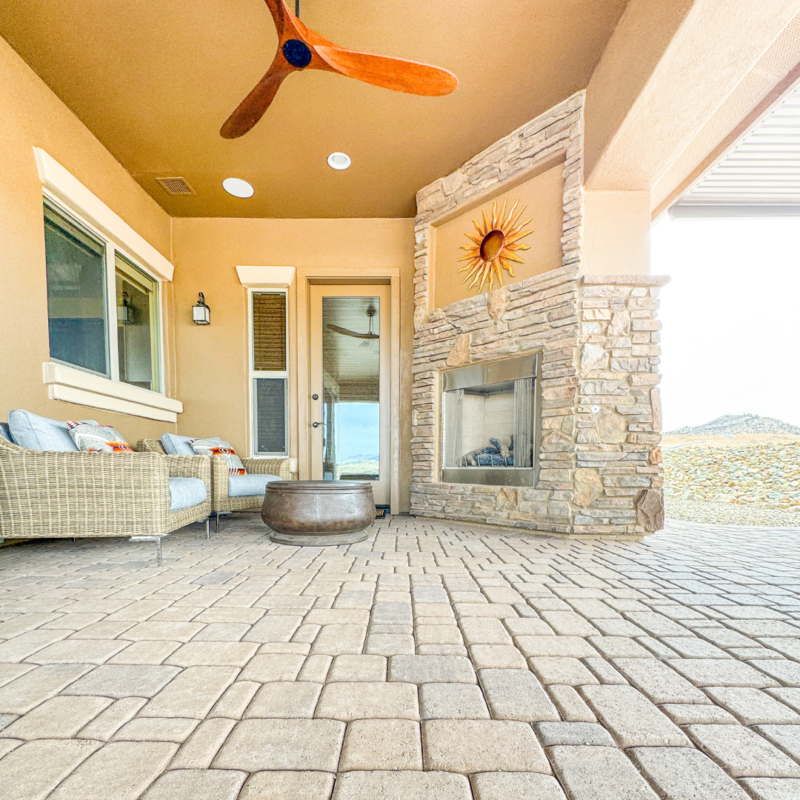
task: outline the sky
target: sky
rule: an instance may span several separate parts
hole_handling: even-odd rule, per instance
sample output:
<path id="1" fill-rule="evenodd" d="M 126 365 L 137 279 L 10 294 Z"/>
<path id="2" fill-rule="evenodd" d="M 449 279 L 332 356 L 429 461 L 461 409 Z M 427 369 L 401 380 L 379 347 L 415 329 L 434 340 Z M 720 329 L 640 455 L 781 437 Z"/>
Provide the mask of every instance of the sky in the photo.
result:
<path id="1" fill-rule="evenodd" d="M 672 281 L 661 289 L 660 318 L 662 322 L 662 402 L 664 431 L 701 424 L 723 415 L 753 413 L 800 425 L 800 217 L 776 219 L 736 219 L 674 220 L 665 215 L 651 229 L 651 270 L 654 275 L 671 275 Z"/>
<path id="2" fill-rule="evenodd" d="M 338 461 L 342 462 L 359 455 L 373 456 L 377 458 L 379 451 L 379 403 L 338 403 L 337 408 L 337 425 L 336 429 L 337 455 Z"/>

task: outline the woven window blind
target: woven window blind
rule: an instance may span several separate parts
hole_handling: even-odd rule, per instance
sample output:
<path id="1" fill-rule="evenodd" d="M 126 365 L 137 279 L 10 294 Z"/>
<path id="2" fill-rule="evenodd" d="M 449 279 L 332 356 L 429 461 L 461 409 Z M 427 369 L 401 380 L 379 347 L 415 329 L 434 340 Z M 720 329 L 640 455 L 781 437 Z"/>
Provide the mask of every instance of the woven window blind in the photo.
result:
<path id="1" fill-rule="evenodd" d="M 281 293 L 258 293 L 253 295 L 253 326 L 254 370 L 259 371 L 286 371 L 286 295 Z"/>

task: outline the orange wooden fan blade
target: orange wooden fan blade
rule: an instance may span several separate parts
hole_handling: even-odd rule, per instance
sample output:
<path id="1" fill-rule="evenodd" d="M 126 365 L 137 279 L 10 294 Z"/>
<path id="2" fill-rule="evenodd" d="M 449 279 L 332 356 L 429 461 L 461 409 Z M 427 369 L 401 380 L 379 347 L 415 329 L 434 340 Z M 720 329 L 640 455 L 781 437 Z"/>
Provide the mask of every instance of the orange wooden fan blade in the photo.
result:
<path id="1" fill-rule="evenodd" d="M 288 73 L 274 71 L 274 64 L 257 85 L 238 106 L 222 126 L 220 133 L 223 138 L 230 139 L 238 138 L 252 129 L 262 117 L 274 99 L 281 84 Z"/>
<path id="2" fill-rule="evenodd" d="M 315 43 L 314 48 L 319 57 L 336 71 L 345 76 L 388 89 L 419 95 L 434 96 L 446 95 L 454 91 L 458 84 L 456 76 L 445 69 L 407 60 L 320 45 Z"/>

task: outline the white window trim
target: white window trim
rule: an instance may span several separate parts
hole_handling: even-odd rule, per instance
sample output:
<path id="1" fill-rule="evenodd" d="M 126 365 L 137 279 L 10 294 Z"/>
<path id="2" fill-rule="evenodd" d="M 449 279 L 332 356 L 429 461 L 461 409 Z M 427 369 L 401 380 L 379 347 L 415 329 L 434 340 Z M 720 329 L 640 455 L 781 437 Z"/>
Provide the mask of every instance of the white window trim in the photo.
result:
<path id="1" fill-rule="evenodd" d="M 46 201 L 106 243 L 107 303 L 110 324 L 116 324 L 116 298 L 113 286 L 115 271 L 114 251 L 125 257 L 135 266 L 158 281 L 158 363 L 154 365 L 161 387 L 165 387 L 163 325 L 163 282 L 172 280 L 174 266 L 61 165 L 40 148 L 33 148 Z M 182 402 L 166 397 L 163 393 L 134 386 L 119 381 L 118 355 L 112 341 L 107 340 L 111 378 L 60 362 L 52 361 L 43 362 L 43 381 L 49 388 L 49 398 L 140 417 L 174 423 L 183 409 Z"/>
<path id="2" fill-rule="evenodd" d="M 106 237 L 110 239 L 123 250 L 133 255 L 134 259 L 147 264 L 148 270 L 158 279 L 172 281 L 175 267 L 139 234 L 95 195 L 65 168 L 44 150 L 34 147 L 33 149 L 42 186 L 51 196 L 94 226 Z"/>
<path id="3" fill-rule="evenodd" d="M 177 415 L 183 411 L 182 403 L 156 392 L 112 380 L 108 378 L 57 362 L 44 362 L 43 367 L 43 382 L 49 386 L 49 398 L 120 413 L 173 423 L 177 422 Z"/>
<path id="4" fill-rule="evenodd" d="M 251 433 L 249 446 L 251 458 L 287 458 L 290 451 L 290 441 L 289 408 L 290 404 L 289 391 L 289 361 L 288 312 L 288 283 L 282 289 L 273 285 L 247 289 L 248 321 L 248 393 Z M 271 371 L 255 370 L 254 365 L 254 332 L 253 309 L 253 294 L 265 292 L 283 294 L 286 302 L 286 320 L 287 330 L 285 355 L 287 370 L 281 371 Z M 286 379 L 286 436 L 285 440 L 286 448 L 285 453 L 257 453 L 257 428 L 255 418 L 255 380 L 259 378 Z M 290 471 L 297 472 L 296 460 L 292 459 L 293 465 L 290 465 Z M 282 268 L 291 270 L 294 275 L 294 268 Z M 237 271 L 243 268 L 237 266 Z"/>
<path id="5" fill-rule="evenodd" d="M 288 288 L 292 284 L 295 274 L 295 268 L 290 266 L 235 266 L 241 284 L 249 289 L 259 289 L 263 290 Z"/>

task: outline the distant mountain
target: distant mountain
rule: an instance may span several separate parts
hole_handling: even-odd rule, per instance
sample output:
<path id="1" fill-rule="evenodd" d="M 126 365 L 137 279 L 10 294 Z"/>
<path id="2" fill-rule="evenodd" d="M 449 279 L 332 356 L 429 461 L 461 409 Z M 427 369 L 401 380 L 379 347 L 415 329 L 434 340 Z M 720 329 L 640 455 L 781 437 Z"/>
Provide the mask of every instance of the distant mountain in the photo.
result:
<path id="1" fill-rule="evenodd" d="M 359 454 L 338 462 L 342 465 L 350 465 L 355 463 L 370 462 L 376 462 L 380 460 L 378 454 L 367 455 L 365 454 Z"/>
<path id="2" fill-rule="evenodd" d="M 776 419 L 750 414 L 742 415 L 726 415 L 699 426 L 685 427 L 668 432 L 674 435 L 727 435 L 767 433 L 772 434 L 791 434 L 800 435 L 800 427 L 789 424 Z"/>

